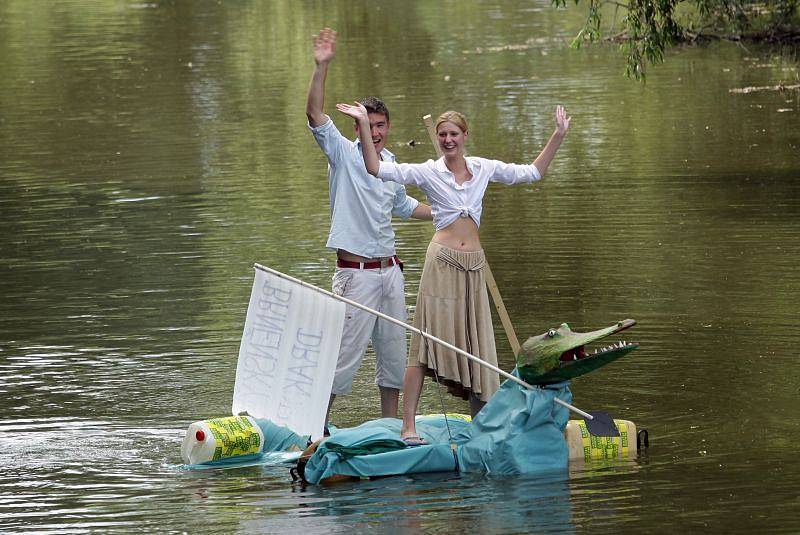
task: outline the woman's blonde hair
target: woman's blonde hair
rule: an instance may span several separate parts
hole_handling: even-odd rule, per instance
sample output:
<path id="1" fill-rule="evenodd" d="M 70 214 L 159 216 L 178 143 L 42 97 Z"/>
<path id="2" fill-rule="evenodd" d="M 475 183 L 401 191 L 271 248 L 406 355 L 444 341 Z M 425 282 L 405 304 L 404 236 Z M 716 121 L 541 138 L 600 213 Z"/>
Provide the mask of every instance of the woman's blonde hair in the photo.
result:
<path id="1" fill-rule="evenodd" d="M 464 115 L 456 111 L 451 110 L 443 113 L 439 116 L 435 124 L 435 130 L 438 134 L 438 129 L 440 125 L 444 122 L 450 122 L 454 124 L 459 128 L 466 134 L 468 130 L 467 121 Z"/>

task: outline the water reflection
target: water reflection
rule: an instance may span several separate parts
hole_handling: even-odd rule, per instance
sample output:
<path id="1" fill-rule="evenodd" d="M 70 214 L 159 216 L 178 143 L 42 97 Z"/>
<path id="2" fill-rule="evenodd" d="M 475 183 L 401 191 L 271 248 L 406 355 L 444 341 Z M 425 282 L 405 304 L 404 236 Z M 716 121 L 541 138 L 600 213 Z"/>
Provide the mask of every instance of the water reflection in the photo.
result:
<path id="1" fill-rule="evenodd" d="M 495 479 L 472 475 L 429 474 L 424 476 L 398 477 L 344 484 L 328 487 L 310 487 L 298 492 L 295 504 L 284 518 L 275 523 L 274 519 L 250 519 L 241 525 L 242 530 L 287 528 L 309 526 L 316 532 L 321 532 L 324 527 L 346 524 L 360 530 L 375 529 L 389 523 L 402 533 L 445 533 L 475 531 L 486 533 L 563 530 L 571 523 L 571 510 L 568 485 L 563 477 L 516 478 L 512 481 Z"/>

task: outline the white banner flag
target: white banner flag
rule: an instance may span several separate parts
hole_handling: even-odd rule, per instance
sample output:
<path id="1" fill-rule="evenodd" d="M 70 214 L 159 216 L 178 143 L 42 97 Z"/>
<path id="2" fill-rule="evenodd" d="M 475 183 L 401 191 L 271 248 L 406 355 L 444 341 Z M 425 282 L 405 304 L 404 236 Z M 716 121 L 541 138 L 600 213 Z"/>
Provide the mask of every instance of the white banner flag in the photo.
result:
<path id="1" fill-rule="evenodd" d="M 321 437 L 339 351 L 345 313 L 345 304 L 312 289 L 264 271 L 256 269 L 237 365 L 232 411 L 235 416 L 243 411 L 256 418 L 263 418 L 287 427 L 299 435 L 311 435 L 313 440 Z"/>

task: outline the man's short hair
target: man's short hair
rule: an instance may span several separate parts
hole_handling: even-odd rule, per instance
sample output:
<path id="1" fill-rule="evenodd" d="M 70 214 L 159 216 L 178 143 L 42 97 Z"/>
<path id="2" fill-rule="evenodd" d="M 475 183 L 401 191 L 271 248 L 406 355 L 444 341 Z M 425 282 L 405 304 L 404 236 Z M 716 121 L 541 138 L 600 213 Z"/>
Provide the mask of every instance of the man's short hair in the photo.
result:
<path id="1" fill-rule="evenodd" d="M 366 108 L 368 113 L 374 113 L 383 114 L 388 122 L 390 118 L 388 110 L 385 104 L 377 97 L 370 96 L 360 100 L 360 103 Z"/>

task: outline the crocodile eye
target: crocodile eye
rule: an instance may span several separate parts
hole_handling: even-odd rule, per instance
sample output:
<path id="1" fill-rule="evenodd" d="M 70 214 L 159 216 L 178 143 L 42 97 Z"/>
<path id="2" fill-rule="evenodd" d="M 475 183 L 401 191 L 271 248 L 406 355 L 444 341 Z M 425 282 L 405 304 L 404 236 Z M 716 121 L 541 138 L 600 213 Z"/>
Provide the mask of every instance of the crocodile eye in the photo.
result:
<path id="1" fill-rule="evenodd" d="M 557 331 L 556 330 L 551 328 L 548 332 L 548 336 L 551 337 L 555 337 L 557 333 Z"/>

